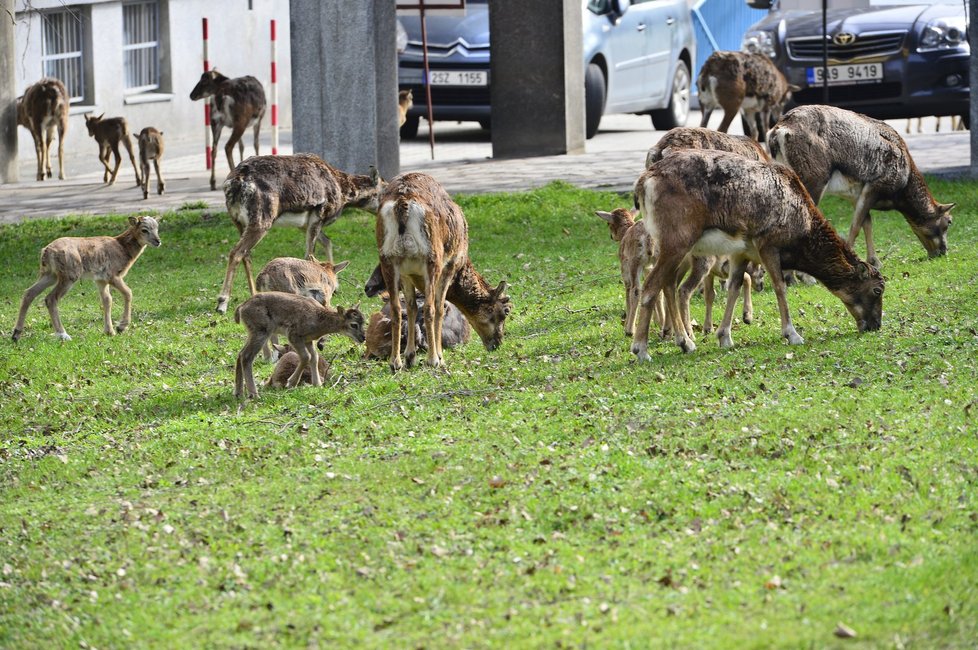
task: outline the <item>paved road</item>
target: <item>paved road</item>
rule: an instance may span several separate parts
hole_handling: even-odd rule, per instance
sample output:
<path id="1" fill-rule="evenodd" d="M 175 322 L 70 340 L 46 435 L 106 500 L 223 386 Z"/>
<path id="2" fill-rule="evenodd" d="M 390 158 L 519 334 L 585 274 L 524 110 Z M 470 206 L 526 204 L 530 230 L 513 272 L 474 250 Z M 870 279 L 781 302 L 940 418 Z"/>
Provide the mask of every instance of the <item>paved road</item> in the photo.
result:
<path id="1" fill-rule="evenodd" d="M 498 160 L 492 159 L 489 135 L 474 123 L 436 123 L 435 157 L 432 161 L 424 123 L 416 140 L 401 142 L 401 169 L 405 171 L 425 171 L 435 176 L 452 193 L 480 193 L 529 190 L 559 179 L 586 188 L 629 191 L 643 166 L 646 152 L 663 133 L 654 131 L 647 116 L 616 115 L 604 117 L 601 130 L 586 146 L 586 154 Z M 145 202 L 135 185 L 133 171 L 126 160 L 114 186 L 104 186 L 93 141 L 91 158 L 66 159 L 67 181 L 30 181 L 0 185 L 0 223 L 15 223 L 23 219 L 78 214 L 128 213 L 172 210 L 188 204 L 202 204 L 215 209 L 224 209 L 223 193 L 209 190 L 209 172 L 205 170 L 201 143 L 168 143 L 163 165 L 168 191 L 163 197 L 152 194 Z M 970 136 L 968 132 L 947 132 L 949 120 L 943 120 L 944 131 L 935 134 L 935 119 L 924 121 L 924 133 L 905 136 L 914 160 L 926 174 L 967 174 L 970 161 Z M 22 179 L 33 178 L 34 158 L 23 151 L 19 174 Z M 280 153 L 291 153 L 291 133 L 283 132 Z M 226 171 L 226 160 L 218 159 L 219 183 Z M 891 122 L 902 134 L 907 122 L 895 121 Z M 263 138 L 262 152 L 270 152 L 267 133 Z M 689 124 L 698 124 L 699 112 L 690 115 Z"/>

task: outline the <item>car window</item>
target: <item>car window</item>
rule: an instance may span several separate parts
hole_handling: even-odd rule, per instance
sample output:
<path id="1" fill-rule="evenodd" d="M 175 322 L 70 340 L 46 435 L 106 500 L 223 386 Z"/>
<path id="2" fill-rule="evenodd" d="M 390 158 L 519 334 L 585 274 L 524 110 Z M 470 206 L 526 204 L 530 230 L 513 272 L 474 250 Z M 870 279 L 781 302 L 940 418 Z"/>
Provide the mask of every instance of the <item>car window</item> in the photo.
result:
<path id="1" fill-rule="evenodd" d="M 588 0 L 587 8 L 595 14 L 600 15 L 608 12 L 610 8 L 609 6 L 610 0 Z"/>

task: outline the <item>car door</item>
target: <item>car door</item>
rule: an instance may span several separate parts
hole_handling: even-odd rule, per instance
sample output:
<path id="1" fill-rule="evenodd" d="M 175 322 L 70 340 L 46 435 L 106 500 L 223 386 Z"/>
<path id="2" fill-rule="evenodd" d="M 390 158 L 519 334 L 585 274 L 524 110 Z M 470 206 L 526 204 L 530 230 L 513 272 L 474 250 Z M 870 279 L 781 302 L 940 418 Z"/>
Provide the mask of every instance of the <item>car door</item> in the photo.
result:
<path id="1" fill-rule="evenodd" d="M 609 110 L 623 110 L 642 98 L 647 64 L 646 49 L 648 26 L 643 12 L 634 10 L 640 5 L 632 5 L 615 21 L 609 20 L 605 27 L 607 47 L 610 58 L 612 81 L 610 85 L 607 103 Z"/>
<path id="2" fill-rule="evenodd" d="M 666 105 L 672 82 L 670 72 L 677 55 L 674 51 L 677 42 L 676 31 L 679 27 L 680 11 L 688 11 L 686 0 L 636 0 L 627 13 L 634 13 L 634 19 L 645 25 L 645 51 L 643 77 L 643 98 L 652 100 L 653 106 L 660 107 Z"/>

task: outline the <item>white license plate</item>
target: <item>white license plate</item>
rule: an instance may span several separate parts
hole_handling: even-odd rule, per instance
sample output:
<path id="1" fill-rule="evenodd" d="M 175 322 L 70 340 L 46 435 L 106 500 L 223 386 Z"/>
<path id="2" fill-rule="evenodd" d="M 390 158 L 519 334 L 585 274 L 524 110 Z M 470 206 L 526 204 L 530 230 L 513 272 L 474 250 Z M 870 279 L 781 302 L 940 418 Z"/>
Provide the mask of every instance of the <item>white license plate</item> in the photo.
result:
<path id="1" fill-rule="evenodd" d="M 459 70 L 453 71 L 440 70 L 436 71 L 430 71 L 430 85 L 435 86 L 484 86 L 488 85 L 488 71 L 482 70 Z"/>
<path id="2" fill-rule="evenodd" d="M 864 64 L 833 65 L 827 67 L 827 79 L 829 85 L 840 84 L 873 83 L 883 81 L 883 63 L 868 63 Z M 810 85 L 822 85 L 826 70 L 821 67 L 807 68 L 807 80 Z"/>

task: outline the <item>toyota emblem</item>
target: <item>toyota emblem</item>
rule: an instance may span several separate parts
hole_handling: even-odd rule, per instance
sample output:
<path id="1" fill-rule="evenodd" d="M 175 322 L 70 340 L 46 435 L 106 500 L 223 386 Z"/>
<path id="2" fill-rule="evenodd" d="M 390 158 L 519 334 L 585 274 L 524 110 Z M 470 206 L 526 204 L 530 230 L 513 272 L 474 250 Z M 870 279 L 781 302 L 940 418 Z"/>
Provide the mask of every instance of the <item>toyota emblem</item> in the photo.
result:
<path id="1" fill-rule="evenodd" d="M 843 46 L 847 46 L 851 44 L 856 40 L 856 36 L 854 34 L 846 32 L 841 32 L 836 34 L 833 38 L 833 42 L 837 45 Z"/>

